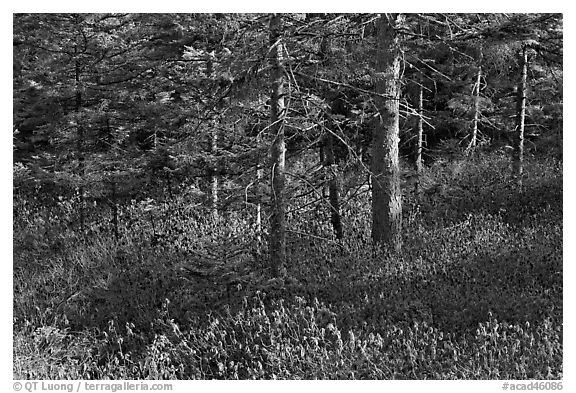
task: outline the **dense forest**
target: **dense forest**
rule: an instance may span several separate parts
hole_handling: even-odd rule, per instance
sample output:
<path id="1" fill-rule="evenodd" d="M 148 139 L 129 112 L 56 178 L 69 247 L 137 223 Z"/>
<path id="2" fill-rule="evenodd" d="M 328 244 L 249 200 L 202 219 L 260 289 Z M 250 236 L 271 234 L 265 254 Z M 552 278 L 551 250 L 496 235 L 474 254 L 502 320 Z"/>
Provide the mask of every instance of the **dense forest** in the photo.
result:
<path id="1" fill-rule="evenodd" d="M 13 14 L 13 371 L 15 379 L 561 379 L 563 375 L 562 230 L 563 27 L 560 14 Z"/>

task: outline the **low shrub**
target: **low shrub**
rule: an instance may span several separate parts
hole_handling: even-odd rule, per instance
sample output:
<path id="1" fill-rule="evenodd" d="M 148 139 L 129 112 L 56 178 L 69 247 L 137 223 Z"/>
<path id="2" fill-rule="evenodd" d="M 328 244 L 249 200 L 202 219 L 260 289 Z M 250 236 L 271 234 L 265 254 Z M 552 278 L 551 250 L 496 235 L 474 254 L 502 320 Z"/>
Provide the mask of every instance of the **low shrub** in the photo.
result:
<path id="1" fill-rule="evenodd" d="M 427 188 L 420 197 L 407 191 L 404 201 L 403 253 L 393 255 L 371 247 L 369 203 L 364 193 L 342 207 L 346 239 L 334 241 L 327 213 L 319 210 L 289 215 L 288 279 L 271 278 L 266 259 L 266 243 L 257 243 L 251 218 L 242 212 L 216 220 L 187 215 L 183 202 L 131 204 L 122 213 L 131 220 L 118 242 L 106 231 L 91 230 L 90 237 L 79 231 L 67 230 L 68 208 L 33 208 L 21 202 L 15 204 L 14 247 L 14 377 L 20 379 L 274 379 L 555 379 L 562 378 L 562 166 L 554 160 L 527 161 L 523 190 L 518 190 L 508 171 L 509 161 L 495 153 L 491 156 L 478 155 L 448 165 L 439 162 L 426 170 L 424 182 Z M 326 219 L 313 227 L 307 224 L 321 217 Z"/>

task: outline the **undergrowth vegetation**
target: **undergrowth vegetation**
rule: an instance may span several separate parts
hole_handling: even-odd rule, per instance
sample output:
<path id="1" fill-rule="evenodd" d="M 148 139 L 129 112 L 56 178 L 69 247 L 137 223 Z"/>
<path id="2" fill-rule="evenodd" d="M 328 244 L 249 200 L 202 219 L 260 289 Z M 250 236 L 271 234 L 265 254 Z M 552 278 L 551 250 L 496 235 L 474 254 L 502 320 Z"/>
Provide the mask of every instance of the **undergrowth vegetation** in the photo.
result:
<path id="1" fill-rule="evenodd" d="M 562 377 L 562 163 L 553 159 L 526 162 L 524 188 L 520 193 L 509 173 L 508 158 L 493 153 L 450 163 L 437 163 L 426 170 L 420 200 L 406 188 L 404 194 L 403 254 L 393 256 L 371 247 L 367 195 L 357 197 L 344 208 L 345 241 L 333 242 L 328 212 L 302 212 L 289 216 L 288 280 L 273 279 L 268 270 L 266 244 L 258 244 L 250 211 L 231 214 L 217 221 L 200 216 L 182 200 L 134 202 L 121 210 L 122 237 L 118 240 L 96 224 L 88 236 L 72 229 L 71 205 L 64 201 L 50 208 L 37 208 L 16 197 L 14 204 L 14 377 L 18 379 L 274 379 L 557 379 Z"/>

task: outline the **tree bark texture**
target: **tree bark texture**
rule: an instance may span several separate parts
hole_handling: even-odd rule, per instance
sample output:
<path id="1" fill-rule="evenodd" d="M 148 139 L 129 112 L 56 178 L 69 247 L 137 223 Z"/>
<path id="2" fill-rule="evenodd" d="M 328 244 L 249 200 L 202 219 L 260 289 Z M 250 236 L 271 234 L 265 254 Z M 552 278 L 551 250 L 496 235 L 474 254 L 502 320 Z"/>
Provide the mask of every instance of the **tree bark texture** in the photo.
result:
<path id="1" fill-rule="evenodd" d="M 74 62 L 75 95 L 75 121 L 77 129 L 77 135 L 76 146 L 78 157 L 78 169 L 82 182 L 84 178 L 84 156 L 83 151 L 84 129 L 81 118 L 82 100 L 82 92 L 81 69 L 79 58 L 75 57 Z M 85 221 L 85 205 L 84 188 L 81 183 L 78 188 L 79 199 L 80 205 L 79 210 L 79 221 L 81 230 L 84 231 Z M 78 49 L 75 45 L 74 50 L 75 55 L 78 55 Z"/>
<path id="2" fill-rule="evenodd" d="M 218 181 L 217 168 L 213 168 L 211 177 L 210 182 L 211 180 L 211 205 L 212 215 L 214 219 L 218 219 Z M 215 123 L 213 128 L 211 134 L 211 152 L 214 156 L 216 154 L 218 146 L 218 135 Z"/>
<path id="3" fill-rule="evenodd" d="M 271 150 L 272 171 L 271 169 L 272 209 L 270 224 L 270 253 L 273 272 L 276 277 L 283 277 L 286 273 L 286 244 L 285 197 L 284 193 L 285 185 L 285 145 L 284 122 L 285 112 L 283 92 L 284 86 L 282 29 L 281 15 L 273 14 L 270 20 L 270 44 L 269 59 L 271 67 L 271 95 L 270 104 L 271 108 L 270 117 L 270 131 L 274 137 Z"/>
<path id="4" fill-rule="evenodd" d="M 260 153 L 258 153 L 256 175 L 256 188 L 258 191 L 256 207 L 256 214 L 255 221 L 256 229 L 256 233 L 257 247 L 259 252 L 260 250 L 262 240 L 261 236 L 262 232 L 262 214 L 261 212 L 262 208 L 260 190 L 260 186 L 262 182 L 263 174 L 261 167 L 261 161 Z M 258 147 L 261 143 L 261 139 L 259 134 L 256 139 Z"/>
<path id="5" fill-rule="evenodd" d="M 398 146 L 399 140 L 399 107 L 400 85 L 400 70 L 401 54 L 398 35 L 394 29 L 403 22 L 404 17 L 400 14 L 389 14 L 380 16 L 378 23 L 375 84 L 376 92 L 382 95 L 376 97 L 376 104 L 379 111 L 379 119 L 373 131 L 372 151 L 372 237 L 374 244 L 397 251 L 401 250 L 402 208 L 400 187 Z"/>
<path id="6" fill-rule="evenodd" d="M 527 73 L 528 55 L 527 46 L 523 44 L 520 61 L 521 73 L 517 90 L 517 107 L 515 141 L 513 163 L 514 175 L 516 176 L 518 187 L 522 187 L 523 164 L 524 154 L 524 142 L 525 120 L 526 107 L 527 85 Z"/>
<path id="7" fill-rule="evenodd" d="M 324 142 L 321 146 L 320 152 L 321 154 L 320 158 L 323 165 L 329 169 L 330 173 L 330 178 L 328 182 L 328 196 L 331 213 L 331 222 L 336 238 L 339 240 L 343 239 L 343 229 L 340 206 L 339 183 L 339 173 L 335 158 L 334 148 L 335 138 L 330 132 L 324 137 Z M 327 66 L 331 63 L 332 53 L 332 40 L 331 31 L 328 31 L 323 37 L 321 42 L 319 55 L 322 62 L 323 66 Z M 335 114 L 335 110 L 338 105 L 336 104 L 340 98 L 334 98 L 331 103 L 331 109 L 333 114 Z M 322 191 L 324 197 L 324 186 Z"/>
<path id="8" fill-rule="evenodd" d="M 210 179 L 210 194 L 211 212 L 214 219 L 218 219 L 218 183 L 217 166 L 216 163 L 211 169 L 212 173 Z M 210 120 L 209 124 L 211 129 L 210 134 L 210 138 L 211 154 L 215 157 L 218 147 L 218 132 L 215 120 Z M 206 68 L 206 74 L 208 78 L 213 78 L 213 60 L 211 56 L 208 56 Z"/>
<path id="9" fill-rule="evenodd" d="M 417 172 L 419 175 L 423 168 L 423 160 L 422 156 L 423 148 L 423 138 L 424 134 L 423 119 L 423 86 L 422 81 L 420 81 L 418 93 L 418 114 L 417 135 L 416 158 L 416 166 Z"/>
<path id="10" fill-rule="evenodd" d="M 331 31 L 323 36 L 320 44 L 319 53 L 320 61 L 323 66 L 327 66 L 330 64 L 332 56 L 332 40 Z"/>
<path id="11" fill-rule="evenodd" d="M 420 78 L 418 93 L 418 113 L 417 134 L 416 157 L 415 164 L 416 162 L 416 173 L 417 173 L 415 185 L 415 193 L 417 197 L 420 197 L 421 190 L 420 183 L 420 176 L 423 169 L 423 160 L 422 156 L 423 150 L 424 126 L 423 117 L 423 93 L 424 89 L 423 84 L 423 79 L 425 78 Z"/>

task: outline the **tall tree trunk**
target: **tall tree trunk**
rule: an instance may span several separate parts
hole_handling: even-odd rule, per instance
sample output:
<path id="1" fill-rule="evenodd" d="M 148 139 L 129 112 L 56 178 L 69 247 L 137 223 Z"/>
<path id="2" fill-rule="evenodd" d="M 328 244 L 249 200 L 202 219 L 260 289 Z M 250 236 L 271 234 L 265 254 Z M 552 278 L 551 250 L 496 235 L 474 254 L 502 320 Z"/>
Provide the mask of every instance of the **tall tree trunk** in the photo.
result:
<path id="1" fill-rule="evenodd" d="M 323 35 L 320 45 L 319 49 L 318 56 L 320 60 L 319 67 L 329 67 L 332 53 L 332 42 L 330 32 L 328 32 Z M 319 159 L 322 166 L 326 165 L 326 153 L 325 151 L 327 142 L 327 138 L 322 138 L 320 142 L 319 149 Z M 328 198 L 330 192 L 324 181 L 321 187 L 321 195 L 323 199 Z"/>
<path id="2" fill-rule="evenodd" d="M 318 55 L 320 59 L 322 66 L 326 66 L 329 65 L 332 57 L 332 31 L 328 31 L 328 32 L 324 34 L 321 41 Z"/>
<path id="3" fill-rule="evenodd" d="M 211 203 L 212 215 L 214 219 L 218 219 L 218 177 L 216 173 L 217 171 L 216 165 L 212 170 L 211 180 Z M 213 127 L 211 137 L 211 152 L 214 156 L 216 154 L 218 146 L 218 135 L 217 130 L 215 126 L 217 124 L 213 124 Z"/>
<path id="4" fill-rule="evenodd" d="M 326 147 L 324 165 L 330 169 L 330 178 L 328 187 L 329 189 L 329 199 L 331 211 L 331 223 L 333 227 L 336 238 L 340 240 L 343 239 L 343 229 L 341 217 L 340 207 L 339 184 L 338 166 L 335 162 L 334 149 L 334 136 L 329 133 L 326 137 L 325 149 Z"/>
<path id="5" fill-rule="evenodd" d="M 517 108 L 515 140 L 513 163 L 514 174 L 516 177 L 519 188 L 522 189 L 523 162 L 524 154 L 524 141 L 525 119 L 526 106 L 527 84 L 527 73 L 528 55 L 527 46 L 523 44 L 521 56 L 521 75 L 518 83 L 517 94 Z"/>
<path id="6" fill-rule="evenodd" d="M 81 183 L 78 188 L 78 191 L 80 203 L 79 220 L 81 231 L 83 231 L 85 226 L 85 193 L 83 184 L 84 178 L 84 156 L 83 151 L 84 129 L 81 118 L 82 98 L 82 93 L 81 70 L 79 59 L 75 57 L 74 61 L 75 89 L 75 119 L 77 130 L 77 135 L 76 146 L 78 157 L 78 169 L 81 179 Z M 75 45 L 74 50 L 75 55 L 78 56 L 78 49 Z"/>
<path id="7" fill-rule="evenodd" d="M 217 167 L 215 164 L 211 169 L 212 173 L 210 177 L 210 197 L 212 217 L 217 220 L 218 216 L 218 184 Z M 210 149 L 213 156 L 215 156 L 217 152 L 218 146 L 218 132 L 215 120 L 210 120 L 209 124 L 211 131 L 210 137 L 211 139 Z M 213 57 L 210 55 L 208 55 L 206 73 L 208 78 L 213 78 Z"/>
<path id="8" fill-rule="evenodd" d="M 278 277 L 286 276 L 286 233 L 285 210 L 285 145 L 284 122 L 285 112 L 283 91 L 284 87 L 283 52 L 281 15 L 273 14 L 270 20 L 270 44 L 269 59 L 271 67 L 271 83 L 272 87 L 270 103 L 271 109 L 270 119 L 271 123 L 270 129 L 274 139 L 271 149 L 272 171 L 271 175 L 272 201 L 272 206 L 270 238 L 270 245 L 271 261 L 274 275 Z"/>
<path id="9" fill-rule="evenodd" d="M 343 230 L 340 207 L 339 182 L 339 178 L 338 167 L 336 163 L 334 151 L 335 137 L 329 132 L 324 139 L 324 143 L 321 144 L 320 157 L 322 164 L 330 169 L 330 179 L 328 182 L 328 196 L 331 212 L 331 222 L 336 238 L 339 240 L 343 239 Z M 330 66 L 332 57 L 332 31 L 328 30 L 323 37 L 320 46 L 319 56 L 324 67 Z M 341 99 L 338 95 L 331 101 L 331 107 L 333 114 L 337 108 L 344 106 L 339 102 Z M 324 198 L 324 187 L 322 187 L 322 193 Z"/>
<path id="10" fill-rule="evenodd" d="M 418 115 L 417 134 L 416 157 L 416 166 L 417 176 L 415 184 L 415 193 L 418 198 L 421 190 L 420 185 L 420 177 L 423 167 L 423 160 L 422 156 L 423 148 L 423 138 L 424 134 L 423 119 L 423 79 L 425 78 L 420 78 L 419 84 L 418 95 Z"/>
<path id="11" fill-rule="evenodd" d="M 258 252 L 260 252 L 260 248 L 262 240 L 261 237 L 262 230 L 261 205 L 261 198 L 260 187 L 263 175 L 261 165 L 261 160 L 260 153 L 258 153 L 258 158 L 256 173 L 256 188 L 257 192 L 256 215 L 255 219 L 256 229 L 256 236 Z M 259 133 L 256 138 L 258 148 L 261 143 L 261 138 Z"/>
<path id="12" fill-rule="evenodd" d="M 378 21 L 377 52 L 377 60 L 375 80 L 376 92 L 383 96 L 376 96 L 376 104 L 379 111 L 379 120 L 373 131 L 372 153 L 372 237 L 374 244 L 388 247 L 392 250 L 400 251 L 401 246 L 402 209 L 399 170 L 398 144 L 399 140 L 399 108 L 400 86 L 400 69 L 401 55 L 398 35 L 394 29 L 403 23 L 404 16 L 400 14 L 381 15 Z"/>
<path id="13" fill-rule="evenodd" d="M 481 66 L 478 66 L 477 78 L 474 87 L 474 112 L 472 132 L 471 138 L 467 150 L 469 152 L 473 152 L 477 145 L 478 124 L 479 120 L 480 110 L 480 89 L 482 73 L 482 69 Z"/>

